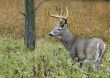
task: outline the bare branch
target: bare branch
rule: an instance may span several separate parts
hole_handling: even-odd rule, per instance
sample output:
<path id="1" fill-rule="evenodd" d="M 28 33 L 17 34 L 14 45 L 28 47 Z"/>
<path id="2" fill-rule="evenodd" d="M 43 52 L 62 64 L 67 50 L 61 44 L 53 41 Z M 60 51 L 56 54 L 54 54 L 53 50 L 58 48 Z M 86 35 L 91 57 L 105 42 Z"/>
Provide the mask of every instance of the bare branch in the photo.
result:
<path id="1" fill-rule="evenodd" d="M 20 11 L 18 12 L 23 15 L 24 17 L 25 15 L 26 14 Z"/>
<path id="2" fill-rule="evenodd" d="M 35 11 L 41 6 L 41 4 L 45 2 L 46 1 L 48 0 L 43 0 L 43 1 L 39 3 L 37 7 L 36 6 Z"/>

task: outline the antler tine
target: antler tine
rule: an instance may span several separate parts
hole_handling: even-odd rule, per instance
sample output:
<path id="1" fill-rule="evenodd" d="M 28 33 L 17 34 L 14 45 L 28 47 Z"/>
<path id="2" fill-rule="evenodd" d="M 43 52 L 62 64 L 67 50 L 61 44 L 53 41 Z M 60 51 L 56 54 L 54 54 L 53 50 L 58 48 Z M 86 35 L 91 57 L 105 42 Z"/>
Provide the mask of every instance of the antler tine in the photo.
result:
<path id="1" fill-rule="evenodd" d="M 63 11 L 61 7 L 61 11 L 60 15 L 56 15 L 50 14 L 48 11 L 49 16 L 57 18 L 66 19 L 67 19 L 68 15 L 68 10 L 66 6 L 66 9 L 67 13 L 65 17 L 63 15 Z"/>
<path id="2" fill-rule="evenodd" d="M 50 14 L 48 11 L 49 16 L 57 18 L 64 18 L 64 17 L 57 15 Z"/>
<path id="3" fill-rule="evenodd" d="M 68 18 L 69 13 L 68 12 L 68 8 L 66 6 L 66 11 L 67 13 L 65 18 Z"/>
<path id="4" fill-rule="evenodd" d="M 63 16 L 63 11 L 61 7 L 61 11 L 60 16 Z"/>

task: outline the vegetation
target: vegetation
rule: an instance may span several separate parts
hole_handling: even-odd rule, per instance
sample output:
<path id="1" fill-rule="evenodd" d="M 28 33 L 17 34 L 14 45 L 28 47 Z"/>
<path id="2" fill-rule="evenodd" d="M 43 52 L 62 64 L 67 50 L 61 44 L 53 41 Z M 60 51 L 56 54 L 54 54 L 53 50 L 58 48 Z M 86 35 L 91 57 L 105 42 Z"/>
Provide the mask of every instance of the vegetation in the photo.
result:
<path id="1" fill-rule="evenodd" d="M 62 45 L 61 44 L 52 42 L 51 43 L 42 39 L 43 40 L 39 40 L 38 45 L 36 48 L 35 52 L 31 52 L 27 51 L 24 47 L 23 41 L 21 40 L 14 40 L 8 36 L 6 37 L 7 36 L 0 38 L 0 73 L 0 78 L 35 78 L 33 77 L 42 78 L 88 78 L 86 77 L 93 78 L 109 78 L 110 66 L 110 54 L 108 50 L 107 52 L 103 59 L 104 61 L 99 72 L 98 72 L 95 70 L 94 70 L 91 72 L 88 71 L 86 65 L 83 66 L 85 67 L 81 69 L 77 66 L 79 66 L 79 64 L 72 64 L 72 61 L 69 55 Z M 33 75 L 33 65 L 35 65 L 36 69 L 36 75 Z M 52 44 L 54 43 L 54 45 Z"/>
<path id="2" fill-rule="evenodd" d="M 83 1 L 110 1 L 110 0 L 80 0 Z"/>
<path id="3" fill-rule="evenodd" d="M 84 1 L 86 2 L 67 0 L 51 0 L 44 2 L 42 6 L 40 6 L 36 12 L 37 18 L 37 46 L 35 51 L 31 52 L 26 50 L 24 46 L 23 38 L 24 36 L 24 16 L 20 15 L 18 11 L 24 11 L 24 8 L 21 8 L 25 5 L 23 0 L 1 0 L 0 3 L 0 19 L 1 17 L 0 24 L 0 74 L 0 78 L 35 78 L 33 77 L 42 78 L 88 78 L 86 77 L 93 78 L 110 78 L 110 51 L 109 47 L 110 41 L 110 3 L 108 2 L 94 2 Z M 56 19 L 54 19 L 48 16 L 49 11 L 56 14 L 55 9 L 56 5 L 58 7 L 62 7 L 64 10 L 67 5 L 69 12 L 69 19 L 68 17 L 69 28 L 73 33 L 81 37 L 87 38 L 94 37 L 98 37 L 104 39 L 107 45 L 107 49 L 103 59 L 103 64 L 102 62 L 101 67 L 97 73 L 96 69 L 91 72 L 88 71 L 88 69 L 87 65 L 84 65 L 84 68 L 80 69 L 79 67 L 79 63 L 75 64 L 74 65 L 68 53 L 61 44 L 57 41 L 48 37 L 47 34 L 53 27 L 56 23 Z M 37 0 L 35 4 L 39 3 L 40 0 Z M 32 67 L 35 66 L 35 68 Z"/>
<path id="4" fill-rule="evenodd" d="M 36 12 L 37 30 L 37 38 L 42 39 L 47 37 L 47 33 L 54 27 L 56 23 L 56 19 L 49 17 L 48 12 L 51 11 L 51 12 L 56 14 L 55 9 L 56 5 L 58 7 L 62 7 L 65 11 L 65 7 L 67 6 L 69 11 L 69 19 L 68 17 L 69 28 L 72 32 L 80 36 L 81 37 L 87 37 L 85 38 L 94 37 L 98 37 L 102 38 L 108 43 L 110 43 L 110 38 L 109 34 L 110 28 L 110 5 L 109 7 L 110 3 L 108 2 L 85 2 L 66 0 L 65 1 L 61 0 L 52 0 L 44 2 L 42 6 L 40 6 Z M 13 0 L 15 1 L 9 0 L 2 0 L 0 3 L 0 15 L 2 20 L 0 20 L 0 34 L 1 36 L 5 34 L 9 33 L 13 36 L 12 37 L 16 39 L 21 38 L 24 36 L 24 15 L 23 17 L 20 13 L 19 15 L 19 11 L 23 12 L 24 10 L 24 8 L 22 8 L 24 5 L 24 1 L 22 0 Z M 35 1 L 35 6 L 36 6 L 42 1 Z"/>

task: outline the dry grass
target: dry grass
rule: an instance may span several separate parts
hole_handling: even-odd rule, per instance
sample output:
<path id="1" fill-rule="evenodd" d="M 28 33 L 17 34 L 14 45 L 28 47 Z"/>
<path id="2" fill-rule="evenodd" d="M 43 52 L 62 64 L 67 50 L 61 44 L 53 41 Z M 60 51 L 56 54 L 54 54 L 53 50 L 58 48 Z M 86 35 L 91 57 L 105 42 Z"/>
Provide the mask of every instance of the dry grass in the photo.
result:
<path id="1" fill-rule="evenodd" d="M 0 0 L 0 36 L 4 36 L 6 37 L 0 37 L 0 56 L 1 54 L 0 63 L 0 69 L 3 70 L 0 74 L 0 78 L 22 78 L 20 77 L 27 78 L 32 78 L 33 76 L 32 69 L 32 65 L 35 65 L 38 70 L 36 75 L 40 78 L 45 78 L 45 71 L 46 73 L 48 78 L 54 78 L 52 77 L 59 78 L 66 78 L 64 77 L 71 78 L 78 78 L 87 77 L 87 76 L 91 78 L 104 78 L 108 76 L 110 71 L 110 57 L 109 59 L 110 53 L 110 49 L 107 49 L 106 55 L 104 57 L 104 62 L 102 66 L 103 69 L 97 73 L 94 71 L 90 73 L 88 72 L 86 66 L 82 71 L 79 69 L 77 64 L 73 66 L 70 57 L 67 53 L 63 46 L 58 43 L 53 43 L 55 42 L 50 43 L 47 33 L 53 28 L 56 23 L 57 19 L 52 18 L 48 16 L 48 12 L 54 10 L 55 10 L 55 6 L 60 7 L 64 8 L 63 9 L 67 6 L 69 10 L 69 16 L 68 20 L 69 24 L 69 28 L 73 33 L 78 35 L 81 37 L 87 37 L 85 38 L 96 37 L 103 38 L 106 42 L 110 44 L 110 2 L 86 2 L 67 0 L 50 0 L 46 2 L 41 6 L 39 8 L 36 13 L 36 19 L 37 38 L 39 38 L 38 44 L 36 48 L 35 53 L 33 52 L 28 52 L 26 51 L 24 46 L 22 36 L 23 38 L 24 28 L 24 17 L 17 11 L 24 11 L 24 0 Z M 42 0 L 36 0 L 36 6 L 40 1 Z M 20 39 L 18 40 L 13 40 L 15 39 Z M 32 60 L 35 58 L 37 60 Z M 10 34 L 7 37 L 6 35 Z M 11 34 L 11 39 L 10 37 Z"/>
<path id="2" fill-rule="evenodd" d="M 67 6 L 69 10 L 69 16 L 68 21 L 70 26 L 69 27 L 70 30 L 74 33 L 82 37 L 98 37 L 103 38 L 106 42 L 110 43 L 110 35 L 109 37 L 110 31 L 110 2 L 83 2 L 79 1 L 63 0 L 48 0 L 50 1 L 46 1 L 42 6 L 40 6 L 36 13 L 36 22 L 37 34 L 37 38 L 43 38 L 47 37 L 47 33 L 54 27 L 56 19 L 52 18 L 48 16 L 48 11 L 56 9 L 55 8 L 55 6 L 60 7 L 62 7 L 64 10 L 66 6 Z M 24 4 L 23 0 L 1 0 L 0 3 L 0 35 L 8 34 L 8 33 L 12 35 L 13 38 L 21 38 L 23 37 L 24 27 L 24 17 L 17 11 L 23 11 L 24 7 Z M 39 0 L 37 0 L 36 3 L 36 5 L 41 1 Z"/>

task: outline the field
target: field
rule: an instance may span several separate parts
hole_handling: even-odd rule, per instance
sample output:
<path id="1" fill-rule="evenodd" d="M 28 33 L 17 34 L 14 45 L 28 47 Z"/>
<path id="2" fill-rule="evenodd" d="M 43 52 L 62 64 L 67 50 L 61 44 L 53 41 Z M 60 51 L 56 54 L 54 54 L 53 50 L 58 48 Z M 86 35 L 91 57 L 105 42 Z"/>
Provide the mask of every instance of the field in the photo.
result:
<path id="1" fill-rule="evenodd" d="M 24 4 L 23 0 L 0 0 L 0 78 L 110 78 L 110 50 L 109 46 L 110 42 L 110 2 L 102 2 L 98 1 L 94 2 L 84 1 L 85 2 L 80 1 L 64 0 L 51 0 L 47 1 L 40 6 L 36 12 L 36 36 L 37 34 L 36 50 L 31 52 L 25 49 L 23 38 L 24 34 L 24 16 L 19 13 L 19 11 L 24 12 Z M 79 63 L 75 64 L 72 61 L 68 53 L 64 47 L 59 41 L 49 37 L 47 34 L 55 25 L 57 21 L 57 19 L 52 18 L 48 16 L 48 12 L 50 12 L 56 14 L 55 7 L 58 7 L 58 11 L 59 11 L 61 6 L 64 10 L 67 5 L 69 12 L 69 16 L 68 20 L 69 26 L 70 31 L 80 37 L 85 38 L 97 37 L 101 38 L 106 42 L 107 46 L 106 54 L 104 55 L 103 62 L 99 71 L 93 70 L 92 72 L 88 71 L 88 68 L 86 64 L 81 70 L 79 67 Z M 37 7 L 37 5 L 40 1 L 41 0 L 36 0 L 35 4 Z"/>
<path id="2" fill-rule="evenodd" d="M 0 78 L 109 78 L 110 74 L 109 71 L 110 73 L 110 54 L 107 52 L 103 59 L 103 63 L 99 72 L 98 72 L 95 70 L 94 70 L 91 72 L 88 71 L 87 66 L 88 65 L 83 65 L 85 66 L 81 69 L 79 68 L 79 64 L 73 64 L 71 59 L 67 52 L 62 45 L 58 43 L 54 43 L 54 45 L 53 46 L 53 42 L 46 41 L 42 39 L 43 40 L 39 40 L 37 44 L 38 44 L 35 51 L 31 52 L 26 50 L 25 48 L 22 40 L 14 40 L 9 36 L 7 37 L 0 38 L 0 73 Z M 35 76 L 34 74 L 35 72 Z M 33 67 L 34 66 L 36 67 Z"/>
<path id="3" fill-rule="evenodd" d="M 55 7 L 58 7 L 58 9 L 62 8 L 65 12 L 66 5 L 68 7 L 69 13 L 68 21 L 69 25 L 69 29 L 75 34 L 79 35 L 81 37 L 87 37 L 85 38 L 94 37 L 98 37 L 103 38 L 106 42 L 110 43 L 110 38 L 109 34 L 110 28 L 110 8 L 110 2 L 92 2 L 86 1 L 86 2 L 66 0 L 65 1 L 61 0 L 60 1 L 54 0 L 50 1 L 47 1 L 40 6 L 36 12 L 36 28 L 37 38 L 46 38 L 47 36 L 47 34 L 56 24 L 57 19 L 51 18 L 48 14 L 48 12 L 50 12 L 54 14 L 57 14 Z M 24 12 L 24 4 L 23 0 L 14 0 L 13 2 L 10 0 L 1 0 L 0 3 L 0 18 L 1 16 L 0 25 L 0 34 L 1 36 L 8 33 L 9 34 L 11 34 L 13 38 L 18 39 L 18 38 L 22 38 L 24 34 L 24 16 L 19 13 L 19 11 Z M 35 6 L 37 6 L 40 1 L 36 1 Z"/>

